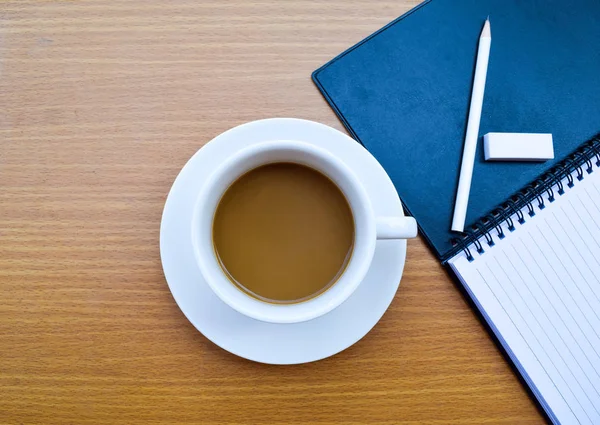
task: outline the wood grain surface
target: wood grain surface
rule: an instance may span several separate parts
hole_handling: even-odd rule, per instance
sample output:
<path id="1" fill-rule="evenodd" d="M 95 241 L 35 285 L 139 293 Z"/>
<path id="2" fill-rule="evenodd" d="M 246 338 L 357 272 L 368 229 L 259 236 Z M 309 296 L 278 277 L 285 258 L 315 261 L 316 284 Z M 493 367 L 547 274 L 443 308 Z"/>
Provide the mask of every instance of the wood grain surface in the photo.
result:
<path id="1" fill-rule="evenodd" d="M 189 157 L 207 141 L 232 126 L 264 117 L 289 116 L 315 120 L 343 129 L 310 80 L 311 71 L 418 3 L 414 1 L 244 1 L 18 1 L 0 2 L 0 386 L 0 424 L 147 424 L 151 423 L 260 424 L 536 424 L 545 422 L 470 308 L 421 240 L 411 240 L 402 285 L 388 312 L 370 334 L 345 352 L 314 364 L 282 367 L 257 364 L 236 357 L 211 344 L 185 319 L 170 294 L 161 269 L 158 241 L 161 213 L 170 185 Z"/>

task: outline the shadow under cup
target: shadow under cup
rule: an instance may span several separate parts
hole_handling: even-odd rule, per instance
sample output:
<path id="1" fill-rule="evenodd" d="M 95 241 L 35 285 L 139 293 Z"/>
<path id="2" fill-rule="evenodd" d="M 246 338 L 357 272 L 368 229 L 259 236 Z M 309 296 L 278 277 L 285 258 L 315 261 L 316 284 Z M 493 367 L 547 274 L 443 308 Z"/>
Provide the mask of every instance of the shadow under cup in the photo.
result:
<path id="1" fill-rule="evenodd" d="M 305 321 L 322 315 L 336 307 L 349 297 L 365 276 L 373 256 L 376 237 L 374 216 L 368 195 L 352 171 L 341 161 L 325 150 L 302 142 L 278 141 L 259 144 L 240 151 L 210 175 L 197 200 L 192 227 L 192 243 L 199 268 L 210 287 L 220 299 L 241 313 L 259 320 L 278 323 L 289 323 Z M 291 231 L 284 226 L 290 221 L 284 219 L 276 222 L 278 213 L 308 210 L 301 204 L 302 197 L 288 193 L 291 204 L 283 205 L 280 211 L 270 212 L 261 218 L 260 209 L 266 207 L 260 199 L 261 193 L 260 187 L 265 181 L 271 185 L 275 194 L 285 194 L 284 187 L 295 182 L 306 192 L 308 183 L 318 191 L 315 201 L 338 196 L 337 201 L 328 204 L 343 214 L 333 214 L 347 225 L 337 225 L 338 236 L 345 232 L 347 247 L 342 259 L 338 258 L 320 276 L 329 274 L 328 279 L 299 292 L 278 292 L 276 281 L 292 277 L 299 282 L 311 275 L 291 276 L 284 264 L 277 265 L 277 258 L 282 261 L 295 253 L 293 236 L 301 237 L 313 248 L 305 246 L 300 250 L 303 257 L 295 266 L 305 261 L 307 269 L 324 263 L 319 259 L 330 247 L 318 246 L 324 239 L 320 234 L 332 225 L 336 226 L 335 220 L 320 220 L 310 217 L 294 216 L 302 226 Z M 271 292 L 259 291 L 236 277 L 241 276 L 230 258 L 243 259 L 240 263 L 259 285 L 261 274 L 270 274 Z M 260 225 L 255 229 L 244 228 L 252 221 L 236 213 L 236 205 L 243 207 L 237 213 L 244 212 L 244 208 L 249 208 L 254 220 Z M 252 243 L 261 243 L 260 227 L 267 229 L 272 225 L 271 239 L 267 238 L 265 246 L 258 246 L 252 251 Z M 283 237 L 274 245 L 268 246 L 279 231 Z M 310 223 L 324 226 L 316 231 L 307 227 Z M 236 197 L 227 195 L 239 185 Z M 315 214 L 329 214 L 326 209 L 317 210 Z M 226 233 L 226 237 L 220 240 L 221 233 Z M 222 210 L 228 213 L 224 220 Z"/>

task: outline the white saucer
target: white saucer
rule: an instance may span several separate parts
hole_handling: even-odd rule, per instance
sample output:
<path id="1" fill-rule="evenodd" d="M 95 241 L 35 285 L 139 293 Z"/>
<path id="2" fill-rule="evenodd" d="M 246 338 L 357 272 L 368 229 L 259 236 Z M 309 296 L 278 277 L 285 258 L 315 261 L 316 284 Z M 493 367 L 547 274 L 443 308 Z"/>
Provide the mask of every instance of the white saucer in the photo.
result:
<path id="1" fill-rule="evenodd" d="M 378 241 L 372 265 L 365 279 L 351 297 L 340 306 L 326 315 L 307 322 L 292 324 L 275 324 L 258 321 L 244 316 L 223 303 L 211 290 L 203 279 L 195 261 L 191 243 L 191 219 L 194 204 L 203 182 L 215 167 L 235 152 L 252 144 L 272 140 L 296 140 L 314 144 L 330 151 L 345 162 L 363 182 L 372 200 L 376 215 L 391 216 L 403 215 L 403 209 L 392 182 L 378 162 L 357 142 L 335 129 L 307 120 L 277 118 L 252 122 L 232 129 L 218 136 L 197 152 L 184 167 L 176 179 L 168 196 L 162 218 L 160 234 L 160 249 L 163 268 L 170 289 L 179 307 L 194 326 L 211 341 L 227 351 L 253 361 L 274 364 L 294 364 L 314 361 L 331 356 L 351 346 L 367 334 L 380 319 L 391 303 L 400 282 L 406 255 L 406 240 Z"/>

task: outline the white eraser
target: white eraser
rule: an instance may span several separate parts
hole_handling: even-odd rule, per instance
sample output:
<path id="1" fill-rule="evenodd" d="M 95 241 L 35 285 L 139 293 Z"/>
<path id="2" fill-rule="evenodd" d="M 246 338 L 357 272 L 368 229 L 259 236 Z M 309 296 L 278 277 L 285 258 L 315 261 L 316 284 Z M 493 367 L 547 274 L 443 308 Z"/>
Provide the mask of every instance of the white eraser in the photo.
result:
<path id="1" fill-rule="evenodd" d="M 494 161 L 543 161 L 554 158 L 552 134 L 514 133 L 489 133 L 484 136 L 484 146 L 485 160 Z"/>

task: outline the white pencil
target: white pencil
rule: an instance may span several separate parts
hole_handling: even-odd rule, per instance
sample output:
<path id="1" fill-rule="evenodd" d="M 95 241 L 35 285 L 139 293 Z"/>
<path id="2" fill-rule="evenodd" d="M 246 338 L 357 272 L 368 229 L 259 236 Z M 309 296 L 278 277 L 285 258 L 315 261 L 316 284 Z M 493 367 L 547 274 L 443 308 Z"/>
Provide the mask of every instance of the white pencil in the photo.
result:
<path id="1" fill-rule="evenodd" d="M 491 32 L 489 18 L 486 21 L 480 36 L 478 50 L 468 121 L 458 186 L 456 197 L 453 219 L 451 229 L 460 232 L 464 231 L 467 208 L 471 184 L 476 150 L 478 138 L 487 73 L 491 42 Z"/>

